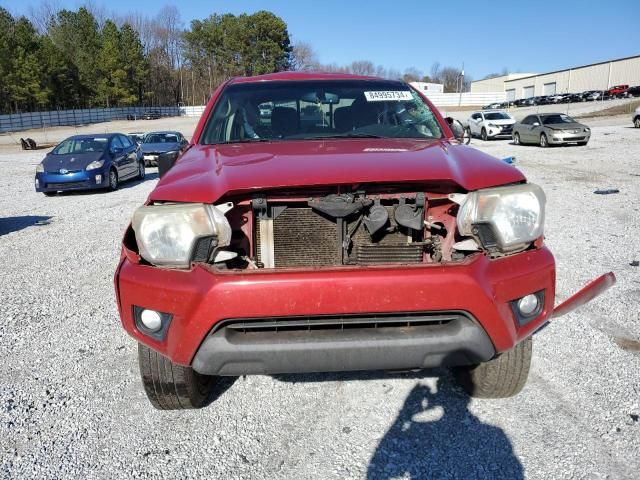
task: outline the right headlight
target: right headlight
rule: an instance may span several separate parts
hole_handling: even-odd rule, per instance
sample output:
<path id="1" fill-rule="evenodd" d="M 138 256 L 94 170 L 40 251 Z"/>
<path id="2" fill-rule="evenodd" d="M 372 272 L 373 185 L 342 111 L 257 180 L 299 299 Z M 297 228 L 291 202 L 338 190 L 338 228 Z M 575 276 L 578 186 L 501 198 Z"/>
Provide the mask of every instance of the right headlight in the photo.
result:
<path id="1" fill-rule="evenodd" d="M 204 237 L 213 237 L 217 246 L 228 246 L 231 239 L 231 228 L 224 214 L 234 205 L 227 203 L 217 207 L 212 205 L 204 204 L 175 204 L 143 206 L 136 210 L 133 217 L 132 224 L 140 254 L 146 260 L 154 265 L 182 268 L 188 268 L 191 260 L 194 247 L 197 240 Z"/>
<path id="2" fill-rule="evenodd" d="M 523 184 L 519 185 L 483 189 L 468 193 L 460 204 L 457 220 L 459 233 L 464 236 L 473 236 L 480 240 L 485 248 L 507 252 L 511 252 L 523 249 L 543 234 L 544 226 L 544 212 L 546 199 L 544 193 L 540 187 L 534 184 Z"/>
<path id="3" fill-rule="evenodd" d="M 89 170 L 93 170 L 101 168 L 104 164 L 104 160 L 95 160 L 97 161 L 93 161 L 86 166 L 86 170 L 89 171 Z"/>
<path id="4" fill-rule="evenodd" d="M 42 163 L 41 163 L 36 166 L 36 173 L 43 173 L 44 171 L 44 167 Z"/>

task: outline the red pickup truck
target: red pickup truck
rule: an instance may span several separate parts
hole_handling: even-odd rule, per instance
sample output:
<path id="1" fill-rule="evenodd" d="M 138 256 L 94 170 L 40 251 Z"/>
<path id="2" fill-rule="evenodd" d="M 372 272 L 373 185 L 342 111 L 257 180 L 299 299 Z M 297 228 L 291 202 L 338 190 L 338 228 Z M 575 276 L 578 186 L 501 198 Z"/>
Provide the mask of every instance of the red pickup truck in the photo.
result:
<path id="1" fill-rule="evenodd" d="M 607 92 L 608 96 L 612 97 L 616 97 L 623 96 L 629 88 L 629 85 L 618 85 L 610 88 Z"/>
<path id="2" fill-rule="evenodd" d="M 139 363 L 145 391 L 156 409 L 196 408 L 205 406 L 219 376 L 380 369 L 413 369 L 448 365 L 470 395 L 495 398 L 517 394 L 524 386 L 531 361 L 532 335 L 552 319 L 593 298 L 615 281 L 612 273 L 601 277 L 555 309 L 555 269 L 553 256 L 543 243 L 545 194 L 516 168 L 458 142 L 449 124 L 422 94 L 403 82 L 343 74 L 281 73 L 259 77 L 231 79 L 215 91 L 195 131 L 192 142 L 138 210 L 124 236 L 121 257 L 114 279 L 122 325 L 139 343 Z"/>

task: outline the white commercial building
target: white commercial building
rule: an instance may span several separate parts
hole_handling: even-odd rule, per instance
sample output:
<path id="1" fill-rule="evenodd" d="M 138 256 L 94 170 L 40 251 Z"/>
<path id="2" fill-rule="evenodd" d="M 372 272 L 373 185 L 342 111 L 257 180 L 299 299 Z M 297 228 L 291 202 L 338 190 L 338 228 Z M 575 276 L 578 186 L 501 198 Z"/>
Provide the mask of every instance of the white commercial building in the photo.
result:
<path id="1" fill-rule="evenodd" d="M 505 92 L 504 83 L 509 80 L 513 80 L 537 75 L 534 73 L 516 73 L 480 80 L 471 82 L 470 92 L 474 93 L 503 92 Z"/>
<path id="2" fill-rule="evenodd" d="M 628 57 L 541 74 L 514 74 L 519 76 L 514 78 L 510 75 L 472 82 L 471 87 L 471 92 L 486 92 L 489 86 L 506 93 L 506 99 L 511 100 L 558 93 L 578 93 L 589 90 L 606 90 L 617 85 L 627 85 L 631 86 L 640 85 L 640 55 Z"/>
<path id="3" fill-rule="evenodd" d="M 443 84 L 423 82 L 411 82 L 410 84 L 415 88 L 420 91 L 427 93 L 443 93 L 444 89 Z"/>

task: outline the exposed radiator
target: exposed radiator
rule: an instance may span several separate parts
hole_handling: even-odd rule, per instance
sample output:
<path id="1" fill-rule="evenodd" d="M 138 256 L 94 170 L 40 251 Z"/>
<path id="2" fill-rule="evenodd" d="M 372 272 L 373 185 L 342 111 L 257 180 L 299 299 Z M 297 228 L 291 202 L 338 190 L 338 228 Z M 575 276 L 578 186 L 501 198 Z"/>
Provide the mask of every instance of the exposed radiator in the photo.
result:
<path id="1" fill-rule="evenodd" d="M 336 221 L 326 217 L 308 207 L 289 207 L 273 220 L 273 251 L 275 268 L 298 267 L 317 267 L 341 265 L 340 244 Z M 423 245 L 408 243 L 407 234 L 399 231 L 387 232 L 380 232 L 372 239 L 363 224 L 359 224 L 351 237 L 351 245 L 346 263 L 368 265 L 396 263 L 402 264 L 423 262 Z M 263 220 L 258 219 L 256 227 L 256 257 L 259 262 L 263 262 L 261 251 L 260 224 Z M 357 222 L 357 216 L 348 220 L 347 231 L 352 231 Z M 392 206 L 387 208 L 392 219 Z"/>

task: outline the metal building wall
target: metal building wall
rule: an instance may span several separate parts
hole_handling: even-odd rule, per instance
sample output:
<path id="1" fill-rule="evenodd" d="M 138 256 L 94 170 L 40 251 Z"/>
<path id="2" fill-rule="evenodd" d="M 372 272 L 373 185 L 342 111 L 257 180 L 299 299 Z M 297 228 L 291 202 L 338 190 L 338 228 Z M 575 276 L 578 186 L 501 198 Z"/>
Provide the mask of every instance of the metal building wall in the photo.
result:
<path id="1" fill-rule="evenodd" d="M 571 93 L 589 90 L 605 90 L 615 85 L 626 84 L 631 86 L 640 85 L 640 56 L 625 59 L 581 67 L 513 80 L 507 80 L 504 84 L 504 90 L 516 89 L 515 98 L 523 98 L 525 87 L 534 86 L 534 96 L 544 95 L 544 84 L 556 82 L 556 93 Z"/>

